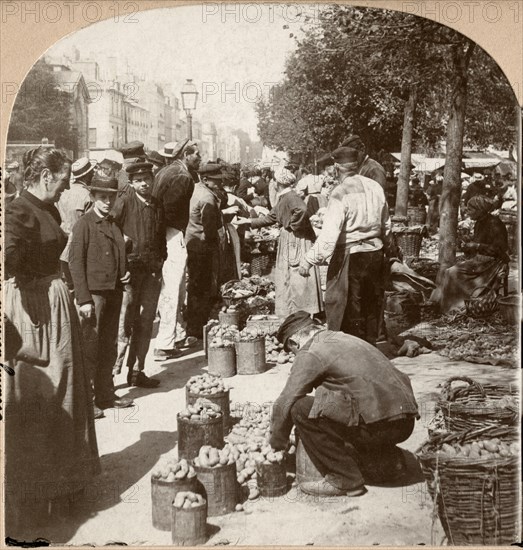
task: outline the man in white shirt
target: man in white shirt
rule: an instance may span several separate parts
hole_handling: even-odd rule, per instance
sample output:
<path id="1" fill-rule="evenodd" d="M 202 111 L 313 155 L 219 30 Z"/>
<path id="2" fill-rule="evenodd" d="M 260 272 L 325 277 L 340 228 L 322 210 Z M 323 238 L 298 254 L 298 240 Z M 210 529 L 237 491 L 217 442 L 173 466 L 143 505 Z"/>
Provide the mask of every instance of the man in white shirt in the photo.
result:
<path id="1" fill-rule="evenodd" d="M 388 241 L 390 226 L 388 208 L 383 189 L 376 181 L 358 174 L 358 151 L 342 146 L 331 154 L 340 184 L 332 192 L 324 218 L 323 228 L 315 243 L 301 262 L 300 273 L 307 277 L 312 265 L 319 265 L 330 259 L 325 300 L 328 329 L 341 331 L 361 338 L 372 344 L 376 343 L 384 285 L 385 264 L 384 257 L 384 244 Z"/>

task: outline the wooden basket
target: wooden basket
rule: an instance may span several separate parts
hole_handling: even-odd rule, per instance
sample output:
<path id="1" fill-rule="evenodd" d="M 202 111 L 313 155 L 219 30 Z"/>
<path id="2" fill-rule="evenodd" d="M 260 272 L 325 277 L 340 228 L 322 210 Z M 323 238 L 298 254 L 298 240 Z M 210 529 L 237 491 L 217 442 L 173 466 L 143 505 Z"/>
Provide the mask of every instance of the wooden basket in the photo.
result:
<path id="1" fill-rule="evenodd" d="M 445 427 L 448 431 L 459 431 L 489 427 L 497 427 L 517 424 L 519 415 L 516 402 L 510 402 L 509 398 L 515 398 L 519 395 L 518 388 L 514 385 L 500 385 L 486 384 L 482 385 L 468 377 L 456 376 L 448 379 L 443 386 L 440 398 L 437 403 L 437 407 L 443 415 Z M 452 383 L 456 381 L 463 381 L 469 385 L 452 388 Z"/>
<path id="2" fill-rule="evenodd" d="M 487 286 L 480 286 L 473 291 L 469 298 L 465 300 L 465 308 L 468 315 L 472 317 L 479 318 L 487 317 L 496 311 L 498 307 L 497 294 L 494 290 Z"/>
<path id="3" fill-rule="evenodd" d="M 424 207 L 409 207 L 407 211 L 407 215 L 410 225 L 422 225 L 426 223 L 427 213 Z"/>
<path id="4" fill-rule="evenodd" d="M 519 457 L 511 455 L 506 457 L 481 456 L 480 458 L 470 458 L 465 456 L 449 457 L 438 452 L 444 443 L 468 443 L 488 438 L 498 438 L 508 444 L 517 440 L 517 430 L 513 428 L 490 428 L 446 434 L 434 437 L 424 444 L 417 452 L 418 459 L 441 523 L 447 536 L 449 545 L 509 545 L 518 540 L 520 519 L 519 510 Z"/>

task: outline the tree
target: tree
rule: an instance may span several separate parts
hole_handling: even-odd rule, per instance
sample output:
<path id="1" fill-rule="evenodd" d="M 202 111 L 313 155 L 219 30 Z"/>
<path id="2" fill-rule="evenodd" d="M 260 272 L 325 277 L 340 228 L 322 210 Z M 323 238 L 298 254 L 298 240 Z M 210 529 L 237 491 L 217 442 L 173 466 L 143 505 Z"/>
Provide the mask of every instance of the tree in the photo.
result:
<path id="1" fill-rule="evenodd" d="M 56 146 L 75 151 L 77 137 L 72 127 L 70 117 L 70 96 L 67 92 L 61 91 L 55 82 L 51 68 L 44 61 L 39 61 L 32 68 L 25 79 L 17 96 L 13 109 L 8 132 L 8 141 L 23 141 L 39 143 L 44 138 L 54 141 Z"/>

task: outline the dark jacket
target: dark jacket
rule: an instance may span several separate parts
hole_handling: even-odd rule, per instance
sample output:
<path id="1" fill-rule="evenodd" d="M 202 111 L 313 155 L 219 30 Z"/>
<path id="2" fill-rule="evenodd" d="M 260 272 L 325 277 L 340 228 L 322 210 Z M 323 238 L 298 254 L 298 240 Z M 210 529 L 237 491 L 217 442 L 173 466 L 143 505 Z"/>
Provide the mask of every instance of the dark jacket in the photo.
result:
<path id="1" fill-rule="evenodd" d="M 156 176 L 152 191 L 152 196 L 160 201 L 163 207 L 165 221 L 165 225 L 179 230 L 185 233 L 189 219 L 189 208 L 190 200 L 194 190 L 195 180 L 183 162 L 176 160 L 171 164 L 161 169 Z"/>
<path id="2" fill-rule="evenodd" d="M 194 192 L 190 202 L 190 214 L 186 234 L 186 244 L 187 250 L 200 253 L 207 253 L 219 248 L 219 230 L 223 225 L 220 203 L 219 197 L 203 184 L 200 182 L 195 185 Z"/>
<path id="3" fill-rule="evenodd" d="M 508 251 L 508 239 L 507 230 L 504 224 L 498 217 L 491 214 L 488 214 L 475 222 L 472 241 L 479 244 L 478 254 L 499 258 L 506 262 L 509 262 Z"/>
<path id="4" fill-rule="evenodd" d="M 371 158 L 367 156 L 361 165 L 358 174 L 370 178 L 377 182 L 385 189 L 387 180 L 386 175 L 385 169 L 378 162 Z"/>
<path id="5" fill-rule="evenodd" d="M 92 301 L 91 292 L 113 290 L 119 287 L 121 278 L 126 274 L 125 242 L 121 231 L 111 217 L 101 218 L 92 209 L 79 219 L 73 228 L 71 246 L 69 254 L 69 267 L 73 281 L 76 300 L 79 305 Z"/>
<path id="6" fill-rule="evenodd" d="M 313 405 L 309 417 L 314 418 L 324 417 L 347 426 L 355 426 L 363 423 L 368 424 L 385 420 L 393 420 L 411 416 L 419 417 L 417 405 L 408 376 L 396 369 L 390 361 L 372 345 L 351 335 L 340 332 L 325 330 L 316 334 L 296 356 L 287 384 L 275 403 L 273 410 L 271 444 L 274 448 L 284 448 L 292 427 L 291 410 L 293 403 L 316 388 Z"/>

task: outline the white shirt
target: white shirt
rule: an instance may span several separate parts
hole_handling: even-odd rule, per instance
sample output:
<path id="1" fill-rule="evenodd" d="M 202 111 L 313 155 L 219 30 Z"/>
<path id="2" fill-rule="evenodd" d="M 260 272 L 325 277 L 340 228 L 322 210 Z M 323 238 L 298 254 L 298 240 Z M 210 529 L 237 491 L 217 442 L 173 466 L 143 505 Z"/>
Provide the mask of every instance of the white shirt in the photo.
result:
<path id="1" fill-rule="evenodd" d="M 324 217 L 323 227 L 314 245 L 304 257 L 309 264 L 317 265 L 329 260 L 337 246 L 353 245 L 350 250 L 351 254 L 359 252 L 380 250 L 383 246 L 383 239 L 390 231 L 391 227 L 387 203 L 383 189 L 379 183 L 367 177 L 356 175 L 347 178 L 333 190 Z"/>

